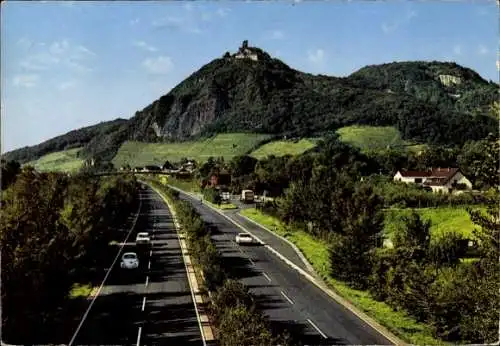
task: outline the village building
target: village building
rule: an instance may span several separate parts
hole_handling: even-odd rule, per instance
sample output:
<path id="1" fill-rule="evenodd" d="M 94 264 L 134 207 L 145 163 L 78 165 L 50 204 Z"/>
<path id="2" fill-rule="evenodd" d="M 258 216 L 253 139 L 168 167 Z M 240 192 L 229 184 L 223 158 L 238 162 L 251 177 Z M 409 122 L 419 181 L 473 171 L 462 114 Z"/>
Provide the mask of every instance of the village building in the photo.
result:
<path id="1" fill-rule="evenodd" d="M 455 190 L 468 190 L 472 189 L 472 184 L 468 178 L 461 172 L 459 168 L 432 168 L 426 171 L 416 171 L 400 170 L 394 175 L 393 180 L 408 183 L 418 184 L 422 186 L 430 188 L 434 192 L 438 192 L 449 193 Z"/>

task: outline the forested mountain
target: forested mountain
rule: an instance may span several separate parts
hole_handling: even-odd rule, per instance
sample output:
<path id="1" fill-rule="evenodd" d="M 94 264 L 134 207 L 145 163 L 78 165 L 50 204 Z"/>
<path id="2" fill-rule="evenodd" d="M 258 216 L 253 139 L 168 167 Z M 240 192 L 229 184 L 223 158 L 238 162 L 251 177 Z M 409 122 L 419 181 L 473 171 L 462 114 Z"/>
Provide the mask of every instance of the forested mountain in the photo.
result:
<path id="1" fill-rule="evenodd" d="M 340 78 L 308 74 L 295 70 L 256 47 L 249 47 L 246 40 L 236 54 L 227 53 L 203 66 L 165 95 L 134 115 L 127 123 L 121 122 L 80 142 L 86 145 L 82 155 L 107 161 L 112 158 L 121 144 L 127 140 L 152 141 L 165 141 L 180 140 L 222 132 L 256 132 L 302 136 L 318 135 L 351 124 L 378 125 L 391 125 L 399 129 L 403 138 L 425 143 L 444 145 L 454 145 L 483 138 L 490 132 L 497 133 L 497 123 L 490 110 L 498 92 L 498 85 L 484 80 L 476 72 L 453 63 L 431 62 L 406 62 L 385 64 L 365 67 L 345 78 Z M 25 161 L 38 156 L 42 150 L 38 147 L 20 149 L 22 153 L 7 155 Z M 57 151 L 62 147 L 51 146 Z M 44 145 L 44 154 L 49 146 Z"/>

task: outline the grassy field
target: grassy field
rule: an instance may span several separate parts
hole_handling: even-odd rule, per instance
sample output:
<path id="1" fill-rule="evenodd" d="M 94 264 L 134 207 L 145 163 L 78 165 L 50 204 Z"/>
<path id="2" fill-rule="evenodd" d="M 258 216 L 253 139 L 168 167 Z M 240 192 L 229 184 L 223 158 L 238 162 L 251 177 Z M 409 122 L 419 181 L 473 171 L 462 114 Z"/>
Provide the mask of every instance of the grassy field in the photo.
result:
<path id="1" fill-rule="evenodd" d="M 419 151 L 425 149 L 425 145 L 416 145 L 402 139 L 399 131 L 394 127 L 389 126 L 385 127 L 369 126 L 349 126 L 338 129 L 337 131 L 342 141 L 343 141 L 359 148 L 364 151 L 371 150 L 381 150 L 390 147 L 394 149 L 398 149 L 404 151 Z"/>
<path id="2" fill-rule="evenodd" d="M 462 234 L 465 238 L 474 239 L 473 232 L 474 229 L 479 229 L 479 227 L 473 224 L 465 208 L 442 207 L 440 208 L 426 208 L 416 209 L 417 213 L 426 220 L 431 220 L 431 239 L 438 239 L 451 232 L 456 232 Z M 410 214 L 411 209 L 389 209 L 385 211 L 385 222 L 384 229 L 386 234 L 390 239 L 394 232 L 398 227 L 402 227 L 402 216 Z M 485 210 L 482 206 L 480 209 Z"/>
<path id="3" fill-rule="evenodd" d="M 128 163 L 130 166 L 161 165 L 167 160 L 176 162 L 184 157 L 202 162 L 206 161 L 210 156 L 217 157 L 223 156 L 225 160 L 230 160 L 232 157 L 245 154 L 254 148 L 261 142 L 269 138 L 269 135 L 261 134 L 233 133 L 229 134 L 219 134 L 211 138 L 194 141 L 190 141 L 178 143 L 149 143 L 129 141 L 124 143 L 120 148 L 117 154 L 112 161 L 116 168 Z"/>
<path id="4" fill-rule="evenodd" d="M 264 214 L 254 208 L 242 210 L 241 214 L 246 216 L 270 229 L 276 228 L 276 233 L 280 234 L 292 242 L 300 249 L 319 275 L 339 294 L 404 340 L 413 344 L 438 345 L 444 345 L 445 343 L 432 337 L 431 330 L 427 325 L 417 322 L 409 315 L 401 311 L 394 311 L 388 304 L 374 300 L 368 292 L 353 289 L 334 279 L 330 275 L 330 264 L 327 245 L 323 242 L 316 239 L 307 233 L 302 231 L 290 231 L 285 225 L 275 218 Z"/>
<path id="5" fill-rule="evenodd" d="M 32 165 L 39 171 L 57 171 L 72 172 L 80 169 L 83 164 L 84 160 L 77 157 L 78 152 L 82 148 L 75 148 L 73 149 L 56 152 L 42 156 L 38 160 L 29 162 L 24 165 Z"/>
<path id="6" fill-rule="evenodd" d="M 316 144 L 319 138 L 306 138 L 300 140 L 296 142 L 291 140 L 280 140 L 267 143 L 258 148 L 249 155 L 260 160 L 270 155 L 280 156 L 291 155 L 298 155 L 316 146 Z"/>

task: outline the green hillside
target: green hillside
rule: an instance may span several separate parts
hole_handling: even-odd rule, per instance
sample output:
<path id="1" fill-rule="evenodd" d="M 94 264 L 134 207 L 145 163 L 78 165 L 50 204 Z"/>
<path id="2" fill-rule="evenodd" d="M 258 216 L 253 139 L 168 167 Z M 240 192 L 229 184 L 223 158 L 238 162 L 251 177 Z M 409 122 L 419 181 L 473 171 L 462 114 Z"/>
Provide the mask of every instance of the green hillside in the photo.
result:
<path id="1" fill-rule="evenodd" d="M 422 150 L 426 145 L 415 145 L 408 141 L 402 139 L 399 131 L 395 127 L 389 126 L 348 126 L 338 129 L 336 132 L 340 135 L 341 140 L 354 146 L 359 148 L 364 151 L 374 151 L 386 149 L 388 147 L 404 151 L 411 150 L 411 151 L 418 150 Z"/>
<path id="2" fill-rule="evenodd" d="M 298 141 L 290 140 L 280 140 L 267 143 L 254 150 L 250 155 L 255 158 L 260 160 L 270 155 L 278 156 L 293 155 L 299 155 L 308 150 L 316 146 L 317 142 L 320 138 L 306 138 Z"/>
<path id="3" fill-rule="evenodd" d="M 176 162 L 184 157 L 197 160 L 202 162 L 207 160 L 210 156 L 217 157 L 223 156 L 225 160 L 230 160 L 233 156 L 242 155 L 249 152 L 258 146 L 261 142 L 270 138 L 270 135 L 260 134 L 236 133 L 230 133 L 228 134 L 220 134 L 210 138 L 196 141 L 190 141 L 175 143 L 149 143 L 130 141 L 125 142 L 119 149 L 117 154 L 112 161 L 116 168 L 128 164 L 131 166 L 158 165 L 162 164 L 167 160 Z"/>
<path id="4" fill-rule="evenodd" d="M 75 148 L 68 150 L 60 151 L 45 155 L 41 157 L 37 160 L 26 163 L 26 165 L 30 165 L 35 167 L 39 171 L 57 171 L 72 172 L 80 169 L 83 164 L 84 160 L 77 157 L 77 153 L 82 149 L 80 148 Z"/>

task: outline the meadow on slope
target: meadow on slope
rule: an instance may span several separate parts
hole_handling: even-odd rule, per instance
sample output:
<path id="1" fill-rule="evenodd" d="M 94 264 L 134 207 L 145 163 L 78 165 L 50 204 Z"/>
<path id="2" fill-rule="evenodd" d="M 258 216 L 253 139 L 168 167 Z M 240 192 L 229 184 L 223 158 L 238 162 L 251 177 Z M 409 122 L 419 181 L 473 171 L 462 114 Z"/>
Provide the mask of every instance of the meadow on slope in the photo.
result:
<path id="1" fill-rule="evenodd" d="M 231 133 L 227 134 L 219 134 L 211 138 L 194 141 L 190 141 L 174 143 L 149 143 L 130 141 L 124 143 L 118 151 L 117 155 L 113 158 L 112 162 L 117 168 L 127 164 L 131 166 L 158 165 L 162 165 L 167 160 L 176 162 L 183 158 L 193 159 L 200 162 L 204 162 L 210 157 L 218 157 L 222 156 L 227 161 L 235 156 L 246 154 L 258 146 L 261 142 L 270 138 L 270 135 L 262 134 L 240 133 Z"/>
<path id="2" fill-rule="evenodd" d="M 320 138 L 305 138 L 298 140 L 279 140 L 270 142 L 263 145 L 253 151 L 250 155 L 251 156 L 259 160 L 263 159 L 270 155 L 278 156 L 293 155 L 299 155 L 312 148 L 315 147 Z"/>
<path id="3" fill-rule="evenodd" d="M 395 127 L 389 126 L 348 126 L 341 128 L 336 131 L 339 135 L 342 141 L 359 148 L 363 151 L 374 150 L 374 151 L 386 149 L 386 148 L 390 147 L 397 150 L 406 151 L 416 151 L 424 149 L 425 146 L 421 145 L 416 145 L 408 141 L 402 139 L 399 131 Z"/>
<path id="4" fill-rule="evenodd" d="M 78 170 L 83 166 L 84 160 L 77 157 L 77 153 L 82 149 L 80 148 L 75 148 L 67 150 L 60 151 L 48 154 L 41 157 L 37 160 L 26 163 L 25 166 L 28 165 L 33 166 L 36 170 L 44 172 L 45 171 L 52 171 L 73 172 Z"/>

